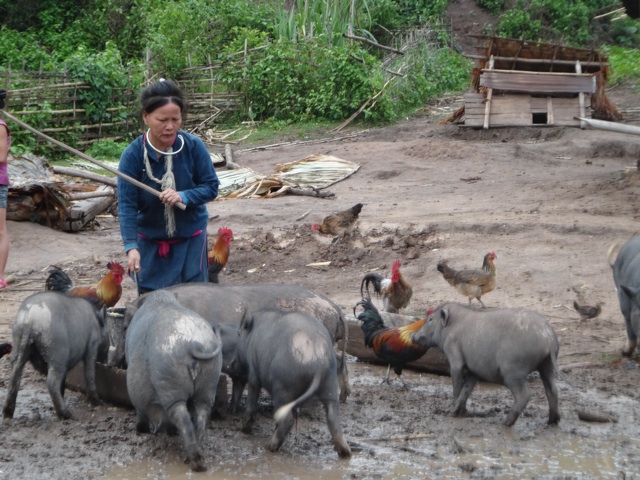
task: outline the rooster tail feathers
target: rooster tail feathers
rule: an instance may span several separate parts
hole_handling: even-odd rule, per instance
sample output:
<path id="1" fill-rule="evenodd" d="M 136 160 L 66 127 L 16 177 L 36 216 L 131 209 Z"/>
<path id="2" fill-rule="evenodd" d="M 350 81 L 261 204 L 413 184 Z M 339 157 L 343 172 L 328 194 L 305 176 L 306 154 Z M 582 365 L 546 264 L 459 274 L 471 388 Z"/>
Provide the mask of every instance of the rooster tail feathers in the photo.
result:
<path id="1" fill-rule="evenodd" d="M 54 266 L 49 271 L 49 275 L 46 280 L 45 285 L 46 290 L 56 291 L 65 293 L 70 290 L 73 286 L 71 279 L 63 270 L 58 267 Z"/>
<path id="2" fill-rule="evenodd" d="M 354 308 L 354 315 L 359 320 L 363 322 L 361 328 L 364 334 L 364 339 L 367 346 L 373 346 L 374 334 L 378 331 L 385 329 L 386 326 L 378 310 L 371 301 L 371 299 L 365 298 L 359 302 L 358 302 Z M 356 316 L 355 311 L 358 306 L 363 306 L 363 311 Z"/>
<path id="3" fill-rule="evenodd" d="M 444 260 L 437 263 L 437 270 L 442 273 L 443 277 L 450 283 L 451 283 L 455 274 L 455 270 L 448 266 L 448 264 L 446 260 Z"/>
<path id="4" fill-rule="evenodd" d="M 355 205 L 350 209 L 353 214 L 353 215 L 357 217 L 360 213 L 363 207 L 363 203 L 359 203 Z"/>
<path id="5" fill-rule="evenodd" d="M 381 295 L 381 283 L 383 279 L 380 275 L 373 273 L 369 273 L 364 276 L 361 285 L 361 296 L 363 299 L 368 298 L 370 299 L 369 284 L 373 284 L 374 291 L 377 295 Z M 364 293 L 365 289 L 367 294 L 365 298 Z"/>

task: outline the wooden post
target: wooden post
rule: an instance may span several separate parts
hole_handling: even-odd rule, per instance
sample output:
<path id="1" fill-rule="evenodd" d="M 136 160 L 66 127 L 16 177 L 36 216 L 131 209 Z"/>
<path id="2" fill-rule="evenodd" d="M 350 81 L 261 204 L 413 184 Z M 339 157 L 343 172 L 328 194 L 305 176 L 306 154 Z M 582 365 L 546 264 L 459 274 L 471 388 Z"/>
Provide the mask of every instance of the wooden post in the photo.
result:
<path id="1" fill-rule="evenodd" d="M 485 106 L 484 124 L 483 126 L 484 130 L 489 128 L 490 120 L 491 108 L 492 94 L 493 90 L 492 88 L 488 88 Z M 489 62 L 489 70 L 492 70 L 494 67 L 494 56 L 491 54 Z"/>
<path id="2" fill-rule="evenodd" d="M 580 117 L 586 117 L 585 96 L 583 92 L 579 92 L 579 101 Z M 575 69 L 577 74 L 581 74 L 582 72 L 580 61 L 576 61 Z M 586 129 L 586 122 L 581 120 L 580 123 L 580 129 Z"/>

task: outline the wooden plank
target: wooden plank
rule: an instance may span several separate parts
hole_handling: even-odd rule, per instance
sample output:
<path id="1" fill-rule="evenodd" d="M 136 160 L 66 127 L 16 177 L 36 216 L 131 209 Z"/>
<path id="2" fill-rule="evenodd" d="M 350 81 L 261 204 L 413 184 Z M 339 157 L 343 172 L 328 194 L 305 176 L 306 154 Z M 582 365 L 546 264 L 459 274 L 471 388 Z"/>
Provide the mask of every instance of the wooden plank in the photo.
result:
<path id="1" fill-rule="evenodd" d="M 110 192 L 110 196 L 101 197 L 78 201 L 69 208 L 61 220 L 61 227 L 63 231 L 69 231 L 74 232 L 79 231 L 99 214 L 105 211 L 113 203 L 115 195 L 114 188 L 107 186 L 101 186 L 96 190 L 106 194 Z"/>
<path id="2" fill-rule="evenodd" d="M 585 102 L 584 93 L 580 91 L 579 96 L 579 101 L 580 117 L 585 117 L 586 115 Z M 577 75 L 582 73 L 582 68 L 580 62 L 576 61 L 575 67 Z M 586 122 L 580 120 L 580 128 L 585 130 L 586 126 Z M 594 90 L 593 94 L 595 92 L 595 88 Z"/>
<path id="3" fill-rule="evenodd" d="M 501 90 L 518 92 L 537 93 L 577 93 L 581 92 L 594 93 L 596 86 L 595 77 L 591 75 L 584 75 L 561 73 L 537 72 L 505 71 L 506 70 L 483 70 L 480 76 L 480 86 Z"/>

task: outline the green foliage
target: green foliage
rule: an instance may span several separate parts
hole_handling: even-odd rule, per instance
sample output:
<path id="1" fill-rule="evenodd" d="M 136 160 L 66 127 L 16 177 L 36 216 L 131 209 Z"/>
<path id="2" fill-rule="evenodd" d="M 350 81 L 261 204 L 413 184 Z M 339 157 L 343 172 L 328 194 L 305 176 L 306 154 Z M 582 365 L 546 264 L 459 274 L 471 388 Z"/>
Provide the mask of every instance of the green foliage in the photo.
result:
<path id="1" fill-rule="evenodd" d="M 43 68 L 47 70 L 53 68 L 55 63 L 44 47 L 40 43 L 38 39 L 38 33 L 34 31 L 19 32 L 3 26 L 0 29 L 0 38 L 2 38 L 2 48 L 0 48 L 0 65 L 8 68 L 17 69 L 25 68 L 36 69 Z"/>
<path id="2" fill-rule="evenodd" d="M 468 86 L 472 61 L 448 48 L 434 48 L 424 41 L 412 53 L 411 65 L 405 78 L 396 80 L 390 92 L 393 101 L 399 105 L 402 110 L 409 110 L 421 107 L 428 101 L 448 93 L 458 92 L 462 91 Z"/>
<path id="3" fill-rule="evenodd" d="M 476 0 L 477 5 L 478 5 L 491 13 L 495 15 L 500 13 L 504 9 L 506 0 Z"/>
<path id="4" fill-rule="evenodd" d="M 111 113 L 107 109 L 113 106 L 112 99 L 114 88 L 126 86 L 126 77 L 121 74 L 123 69 L 119 52 L 112 43 L 107 43 L 106 49 L 98 54 L 88 51 L 83 47 L 79 47 L 77 51 L 66 60 L 66 67 L 72 77 L 81 82 L 89 84 L 91 88 L 78 90 L 78 95 L 89 119 L 94 122 L 109 121 L 113 118 Z"/>
<path id="5" fill-rule="evenodd" d="M 640 53 L 640 49 L 632 49 L 613 46 L 602 48 L 607 55 L 611 66 L 610 70 L 611 74 L 607 81 L 609 85 L 613 85 L 627 81 L 634 82 L 637 86 L 640 81 Z"/>
<path id="6" fill-rule="evenodd" d="M 282 9 L 277 13 L 275 30 L 276 38 L 287 41 L 296 41 L 300 39 L 324 39 L 330 45 L 340 45 L 344 43 L 342 35 L 350 31 L 354 34 L 372 37 L 367 29 L 371 24 L 367 0 L 297 0 L 296 6 L 289 11 Z"/>
<path id="7" fill-rule="evenodd" d="M 90 148 L 85 153 L 90 156 L 99 160 L 119 160 L 122 153 L 129 143 L 125 142 L 116 142 L 112 140 L 102 140 L 91 144 Z"/>
<path id="8" fill-rule="evenodd" d="M 242 88 L 246 98 L 250 99 L 252 112 L 256 119 L 295 120 L 321 118 L 332 119 L 343 118 L 349 115 L 367 98 L 375 92 L 376 79 L 371 76 L 370 68 L 367 63 L 375 64 L 375 59 L 354 47 L 341 47 L 327 48 L 322 41 L 319 43 L 301 43 L 279 42 L 270 46 L 267 51 L 250 57 L 246 63 L 239 65 L 230 65 L 221 78 L 235 88 Z"/>
<path id="9" fill-rule="evenodd" d="M 613 41 L 620 47 L 635 48 L 640 48 L 640 21 L 631 19 L 627 17 L 628 18 L 623 18 L 611 23 L 611 27 L 609 33 Z"/>
<path id="10" fill-rule="evenodd" d="M 403 23 L 409 26 L 418 25 L 424 25 L 431 19 L 443 16 L 445 12 L 448 1 L 446 0 L 397 0 L 394 2 L 398 5 L 399 14 L 403 19 Z"/>
<path id="11" fill-rule="evenodd" d="M 519 0 L 515 8 L 509 10 L 500 16 L 496 31 L 497 35 L 501 37 L 528 40 L 538 40 L 541 29 L 541 24 L 540 20 L 533 20 L 529 11 L 525 9 L 525 1 Z"/>
<path id="12" fill-rule="evenodd" d="M 579 47 L 592 46 L 591 20 L 597 9 L 610 4 L 608 0 L 575 1 L 571 0 L 518 0 L 514 7 L 503 14 L 500 18 L 497 30 L 499 36 L 536 41 L 544 41 L 564 44 Z"/>

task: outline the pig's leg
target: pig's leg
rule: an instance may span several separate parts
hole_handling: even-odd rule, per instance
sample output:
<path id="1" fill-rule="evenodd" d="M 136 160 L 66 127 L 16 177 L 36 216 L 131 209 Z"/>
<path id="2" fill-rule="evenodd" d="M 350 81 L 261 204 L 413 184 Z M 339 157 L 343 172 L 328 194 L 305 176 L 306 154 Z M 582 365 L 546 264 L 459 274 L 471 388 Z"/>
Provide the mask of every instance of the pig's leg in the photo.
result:
<path id="1" fill-rule="evenodd" d="M 193 420 L 195 429 L 195 433 L 197 440 L 198 444 L 202 444 L 206 432 L 207 422 L 209 418 L 210 414 L 212 410 L 212 404 L 202 401 L 197 401 L 194 406 L 194 411 Z"/>
<path id="2" fill-rule="evenodd" d="M 246 406 L 245 417 L 241 429 L 242 433 L 251 433 L 252 427 L 254 423 L 261 385 L 250 381 L 248 386 Z"/>
<path id="3" fill-rule="evenodd" d="M 638 339 L 633 327 L 631 319 L 625 319 L 625 324 L 627 335 L 628 340 L 627 344 L 627 348 L 622 351 L 622 355 L 628 357 L 632 356 L 636 348 L 638 343 Z"/>
<path id="4" fill-rule="evenodd" d="M 64 382 L 66 376 L 66 372 L 64 368 L 57 365 L 51 364 L 47 375 L 47 387 L 49 392 L 56 412 L 59 418 L 64 419 L 68 419 L 72 418 L 72 415 L 68 408 L 65 406 L 62 394 L 62 390 Z"/>
<path id="5" fill-rule="evenodd" d="M 184 448 L 187 453 L 187 461 L 194 472 L 202 472 L 206 471 L 206 466 L 204 465 L 203 456 L 196 438 L 196 434 L 192 422 L 191 415 L 188 410 L 184 401 L 179 401 L 167 409 L 167 416 L 171 424 L 176 427 L 183 441 Z M 208 416 L 209 410 L 207 410 L 204 416 Z"/>
<path id="6" fill-rule="evenodd" d="M 247 382 L 246 378 L 242 376 L 233 376 L 232 379 L 232 395 L 231 402 L 229 407 L 230 413 L 237 413 L 239 410 L 241 397 Z"/>
<path id="7" fill-rule="evenodd" d="M 102 403 L 99 398 L 97 391 L 96 380 L 97 344 L 94 348 L 89 348 L 84 358 L 84 368 L 86 388 L 86 395 L 92 405 L 99 405 Z"/>
<path id="8" fill-rule="evenodd" d="M 341 458 L 346 458 L 351 456 L 351 450 L 342 432 L 339 420 L 338 403 L 334 400 L 329 400 L 324 402 L 325 412 L 326 412 L 327 424 L 334 444 L 334 448 Z"/>
<path id="9" fill-rule="evenodd" d="M 525 378 L 509 379 L 505 379 L 505 384 L 511 391 L 514 397 L 514 402 L 511 409 L 508 414 L 505 425 L 511 427 L 516 421 L 526 406 L 530 399 L 530 394 L 526 385 L 526 376 Z"/>
<path id="10" fill-rule="evenodd" d="M 466 403 L 474 388 L 478 380 L 478 379 L 475 375 L 471 374 L 467 371 L 465 374 L 461 375 L 462 379 L 460 388 L 459 389 L 457 398 L 454 394 L 454 409 L 453 416 L 462 416 L 466 414 Z"/>
<path id="11" fill-rule="evenodd" d="M 280 421 L 276 423 L 276 429 L 273 434 L 267 446 L 268 450 L 275 452 L 280 448 L 294 424 L 295 420 L 293 413 L 289 412 L 285 418 Z M 276 411 L 285 403 L 279 403 L 274 400 L 274 410 Z"/>
<path id="12" fill-rule="evenodd" d="M 539 372 L 544 385 L 545 391 L 549 406 L 549 418 L 548 422 L 550 425 L 557 424 L 560 418 L 558 406 L 558 390 L 555 381 L 555 372 L 552 361 L 549 359 L 544 365 L 539 368 Z"/>
<path id="13" fill-rule="evenodd" d="M 16 351 L 12 354 L 11 361 L 12 368 L 8 386 L 8 390 L 3 409 L 3 414 L 4 418 L 13 418 L 15 409 L 17 396 L 20 385 L 21 376 L 25 365 L 29 356 L 27 351 L 30 347 L 24 347 L 14 340 Z"/>

